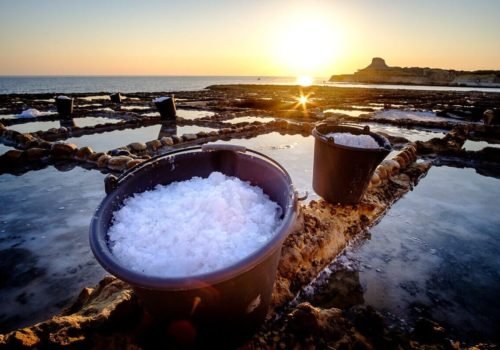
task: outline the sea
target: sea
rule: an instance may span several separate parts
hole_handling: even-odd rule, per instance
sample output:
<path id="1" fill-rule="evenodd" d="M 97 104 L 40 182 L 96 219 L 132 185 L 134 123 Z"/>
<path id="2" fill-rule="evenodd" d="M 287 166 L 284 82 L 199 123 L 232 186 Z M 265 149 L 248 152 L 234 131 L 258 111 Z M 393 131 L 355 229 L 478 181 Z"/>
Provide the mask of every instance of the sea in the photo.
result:
<path id="1" fill-rule="evenodd" d="M 259 84 L 282 85 L 297 85 L 296 77 L 244 76 L 0 76 L 0 94 L 45 93 L 82 93 L 105 92 L 120 92 L 125 93 L 144 92 L 194 91 L 203 89 L 211 85 L 222 84 Z M 318 77 L 313 80 L 313 85 L 322 86 L 368 88 L 418 90 L 441 91 L 467 91 L 500 92 L 500 88 L 464 87 L 429 86 L 403 85 L 377 84 L 329 83 L 327 78 Z"/>

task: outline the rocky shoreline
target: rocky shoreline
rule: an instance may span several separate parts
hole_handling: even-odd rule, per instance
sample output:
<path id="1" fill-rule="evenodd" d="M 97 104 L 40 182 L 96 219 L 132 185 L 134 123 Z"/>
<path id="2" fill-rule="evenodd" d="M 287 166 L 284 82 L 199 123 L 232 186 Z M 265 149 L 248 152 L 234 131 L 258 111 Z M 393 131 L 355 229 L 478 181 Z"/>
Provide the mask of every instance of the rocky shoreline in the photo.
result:
<path id="1" fill-rule="evenodd" d="M 439 86 L 496 88 L 500 87 L 500 71 L 489 70 L 477 71 L 462 71 L 431 68 L 409 67 L 405 68 L 399 67 L 391 67 L 387 65 L 384 59 L 375 56 L 367 67 L 359 70 L 353 74 L 332 75 L 329 82 L 347 82 L 354 83 L 416 85 Z"/>
<path id="2" fill-rule="evenodd" d="M 412 128 L 433 128 L 446 130 L 445 137 L 413 142 L 403 137 L 386 134 L 397 152 L 377 168 L 363 201 L 357 205 L 333 205 L 320 200 L 301 206 L 301 214 L 295 230 L 287 239 L 283 248 L 268 319 L 256 335 L 241 347 L 245 349 L 311 348 L 362 349 L 402 348 L 407 349 L 495 349 L 496 344 L 486 343 L 475 346 L 451 337 L 447 331 L 433 320 L 422 318 L 407 333 L 390 328 L 378 312 L 367 306 L 348 306 L 341 308 L 322 308 L 298 301 L 297 297 L 304 288 L 317 277 L 346 246 L 378 221 L 395 202 L 414 187 L 433 165 L 448 164 L 459 167 L 471 167 L 490 176 L 500 178 L 500 149 L 488 147 L 480 151 L 467 151 L 462 148 L 466 140 L 471 139 L 500 143 L 500 126 L 484 124 L 483 119 L 490 109 L 495 114 L 500 104 L 500 94 L 475 92 L 418 92 L 414 91 L 349 89 L 318 87 L 305 88 L 282 86 L 216 86 L 198 92 L 176 92 L 179 109 L 210 109 L 215 115 L 194 120 L 178 118 L 176 125 L 193 125 L 217 127 L 215 131 L 164 137 L 146 142 L 136 142 L 105 152 L 96 152 L 89 146 L 79 147 L 64 140 L 70 136 L 91 134 L 165 123 L 157 116 L 144 116 L 140 114 L 155 111 L 149 101 L 160 94 L 127 94 L 130 100 L 121 106 L 144 104 L 151 109 L 102 111 L 86 107 L 76 111 L 76 115 L 105 115 L 109 118 L 118 118 L 121 122 L 101 124 L 90 127 L 67 126 L 42 132 L 22 133 L 10 130 L 10 126 L 31 121 L 58 119 L 53 116 L 24 119 L 1 119 L 0 140 L 13 148 L 0 156 L 0 173 L 18 174 L 55 164 L 95 169 L 112 176 L 118 175 L 149 158 L 179 148 L 220 140 L 247 138 L 272 132 L 308 135 L 318 122 L 371 122 L 379 109 L 431 110 L 447 120 L 411 120 L 377 119 L 377 123 Z M 146 349 L 160 346 L 177 348 L 189 345 L 189 337 L 182 333 L 172 334 L 166 331 L 167 325 L 155 322 L 147 312 L 128 285 L 112 277 L 106 277 L 96 287 L 83 289 L 75 302 L 60 314 L 46 321 L 0 335 L 0 348 L 75 348 Z M 50 102 L 40 102 L 54 95 L 0 95 L 0 108 L 15 115 L 26 106 L 42 109 L 50 108 Z M 276 118 L 268 123 L 257 122 L 227 123 L 235 117 L 264 115 Z M 340 113 L 324 112 L 329 109 L 360 110 L 359 118 Z M 307 106 L 300 105 L 296 99 L 302 94 L 310 97 Z M 117 108 L 110 101 L 102 101 L 100 108 Z M 86 97 L 83 93 L 74 97 Z"/>

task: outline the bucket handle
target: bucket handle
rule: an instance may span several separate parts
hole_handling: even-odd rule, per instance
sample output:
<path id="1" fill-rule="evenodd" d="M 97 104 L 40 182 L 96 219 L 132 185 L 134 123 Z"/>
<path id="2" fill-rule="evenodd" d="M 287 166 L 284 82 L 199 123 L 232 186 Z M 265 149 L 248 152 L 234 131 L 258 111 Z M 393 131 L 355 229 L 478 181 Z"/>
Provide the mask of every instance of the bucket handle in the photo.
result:
<path id="1" fill-rule="evenodd" d="M 309 193 L 307 190 L 301 193 L 298 192 L 300 191 L 296 191 L 296 196 L 298 201 L 304 201 L 308 198 L 309 194 Z"/>
<path id="2" fill-rule="evenodd" d="M 167 153 L 155 156 L 136 166 L 124 172 L 118 177 L 112 174 L 107 175 L 104 180 L 106 194 L 109 194 L 115 190 L 127 177 L 131 176 L 141 169 L 154 162 L 162 158 L 166 158 L 174 155 L 191 152 L 199 150 L 208 152 L 209 151 L 229 151 L 245 153 L 252 153 L 271 163 L 281 170 L 286 177 L 288 182 L 292 183 L 291 177 L 284 167 L 276 161 L 266 155 L 242 146 L 227 144 L 204 144 L 204 145 L 175 150 Z"/>

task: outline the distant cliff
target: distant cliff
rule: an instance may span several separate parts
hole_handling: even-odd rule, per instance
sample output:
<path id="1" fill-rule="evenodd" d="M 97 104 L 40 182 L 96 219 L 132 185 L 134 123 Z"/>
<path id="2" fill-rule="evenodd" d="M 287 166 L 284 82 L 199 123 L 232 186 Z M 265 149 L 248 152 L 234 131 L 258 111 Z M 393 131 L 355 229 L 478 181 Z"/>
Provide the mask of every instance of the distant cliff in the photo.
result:
<path id="1" fill-rule="evenodd" d="M 353 74 L 333 75 L 330 79 L 331 82 L 347 82 L 366 83 L 389 84 L 435 85 L 454 86 L 496 87 L 500 87 L 500 71 L 489 70 L 475 71 L 461 71 L 430 68 L 426 68 L 412 67 L 408 68 L 396 67 L 391 67 L 386 64 L 384 59 L 376 57 L 372 59 L 371 64 L 365 68 L 359 70 Z"/>

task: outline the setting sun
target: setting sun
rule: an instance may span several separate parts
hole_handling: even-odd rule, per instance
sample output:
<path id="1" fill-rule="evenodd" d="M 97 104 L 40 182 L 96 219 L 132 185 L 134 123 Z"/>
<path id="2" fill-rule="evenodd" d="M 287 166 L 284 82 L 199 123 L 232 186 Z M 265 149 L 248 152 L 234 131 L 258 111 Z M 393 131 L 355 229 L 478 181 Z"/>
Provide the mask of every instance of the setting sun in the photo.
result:
<path id="1" fill-rule="evenodd" d="M 276 30 L 276 34 L 274 38 L 274 55 L 281 65 L 291 72 L 298 75 L 317 75 L 321 72 L 329 71 L 334 63 L 336 57 L 342 51 L 342 47 L 340 31 L 329 21 L 319 14 L 309 13 L 311 14 L 298 14 L 283 20 Z"/>
<path id="2" fill-rule="evenodd" d="M 313 83 L 313 78 L 309 76 L 301 76 L 297 77 L 297 83 L 298 85 L 306 87 L 307 86 L 311 86 Z"/>

